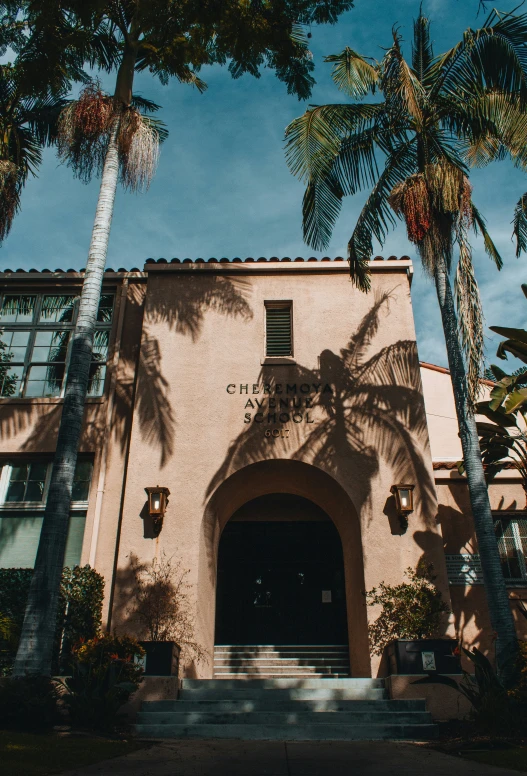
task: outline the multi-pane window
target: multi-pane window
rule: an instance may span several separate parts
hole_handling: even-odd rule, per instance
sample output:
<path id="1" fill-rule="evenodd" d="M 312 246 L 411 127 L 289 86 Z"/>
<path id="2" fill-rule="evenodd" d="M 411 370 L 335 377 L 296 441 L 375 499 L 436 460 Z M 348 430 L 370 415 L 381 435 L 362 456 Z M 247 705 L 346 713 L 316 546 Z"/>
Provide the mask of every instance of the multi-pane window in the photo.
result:
<path id="1" fill-rule="evenodd" d="M 32 295 L 6 295 L 1 299 L 0 314 L 0 397 L 59 397 L 63 395 L 66 374 L 70 355 L 72 336 L 78 312 L 79 297 L 75 295 L 38 294 Z M 110 294 L 103 294 L 100 301 L 94 338 L 88 392 L 88 396 L 99 396 L 103 393 L 113 312 L 114 297 Z"/>
<path id="2" fill-rule="evenodd" d="M 266 357 L 289 357 L 293 355 L 292 322 L 292 304 L 290 301 L 280 302 L 265 302 L 266 324 Z"/>
<path id="3" fill-rule="evenodd" d="M 17 460 L 1 465 L 0 484 L 0 568 L 33 568 L 39 541 L 52 467 L 52 462 L 43 460 Z M 68 566 L 76 565 L 80 562 L 86 515 L 93 465 L 91 459 L 79 458 L 74 475 L 71 508 L 64 564 Z"/>
<path id="4" fill-rule="evenodd" d="M 497 519 L 495 514 L 495 530 L 497 538 L 502 568 L 505 579 L 513 581 L 523 581 L 527 580 L 526 558 L 527 554 L 527 514 L 521 517 L 513 516 L 504 516 Z"/>

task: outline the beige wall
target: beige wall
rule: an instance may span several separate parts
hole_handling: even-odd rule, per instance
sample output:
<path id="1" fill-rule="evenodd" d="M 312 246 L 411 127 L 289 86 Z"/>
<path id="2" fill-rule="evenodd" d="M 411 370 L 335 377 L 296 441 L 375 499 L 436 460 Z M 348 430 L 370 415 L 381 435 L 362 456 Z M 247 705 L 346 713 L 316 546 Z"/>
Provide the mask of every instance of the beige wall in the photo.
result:
<path id="1" fill-rule="evenodd" d="M 410 294 L 411 262 L 390 260 L 372 262 L 372 294 L 363 294 L 350 283 L 346 263 L 147 264 L 147 273 L 106 273 L 106 282 L 118 298 L 110 374 L 104 399 L 88 401 L 81 450 L 93 453 L 95 465 L 81 562 L 92 562 L 106 579 L 105 622 L 113 628 L 134 629 L 129 613 L 130 555 L 147 561 L 165 554 L 180 560 L 189 571 L 197 635 L 210 658 L 201 665 L 186 667 L 188 675 L 211 676 L 214 637 L 216 562 L 221 531 L 236 510 L 257 496 L 279 492 L 299 494 L 321 507 L 334 522 L 343 542 L 351 665 L 354 676 L 382 675 L 386 667 L 368 651 L 367 622 L 378 614 L 365 606 L 363 592 L 383 582 L 398 584 L 422 556 L 435 564 L 438 585 L 454 610 L 441 632 L 492 651 L 483 587 L 448 586 L 444 555 L 477 551 L 465 482 L 451 467 L 461 454 L 448 372 L 418 363 Z M 0 400 L 1 453 L 22 455 L 54 452 L 61 405 L 57 400 Z M 288 363 L 270 364 L 264 358 L 264 301 L 293 300 L 294 356 Z M 156 537 L 146 509 L 145 486 L 165 485 L 172 491 L 162 530 Z M 10 289 L 79 287 L 80 278 L 73 273 L 48 278 L 31 274 L 3 278 Z M 524 507 L 523 490 L 511 472 L 490 485 L 493 508 Z M 401 526 L 389 488 L 396 482 L 415 483 L 415 508 L 406 531 Z M 266 423 L 270 400 L 300 399 L 301 422 Z M 521 634 L 527 623 L 512 600 Z M 285 431 L 278 439 L 264 435 L 267 428 Z M 263 411 L 262 423 L 253 422 L 256 411 Z M 297 385 L 296 394 L 287 391 L 287 385 Z"/>
<path id="2" fill-rule="evenodd" d="M 437 507 L 417 357 L 409 287 L 409 261 L 373 263 L 372 294 L 363 294 L 350 285 L 346 265 L 203 265 L 148 265 L 149 272 L 140 367 L 127 477 L 117 575 L 117 595 L 113 623 L 126 627 L 126 596 L 131 552 L 146 560 L 164 553 L 181 558 L 189 569 L 194 592 L 199 637 L 211 657 L 213 648 L 217 546 L 223 525 L 246 500 L 271 492 L 297 493 L 313 500 L 333 519 L 342 537 L 345 560 L 352 667 L 357 675 L 377 674 L 379 661 L 367 661 L 366 615 L 362 591 L 384 581 L 395 582 L 425 554 L 437 566 L 438 582 L 448 597 L 441 533 L 436 522 Z M 311 400 L 301 423 L 246 423 L 245 413 L 256 413 L 247 401 L 262 400 L 265 383 L 274 391 L 277 385 L 322 386 L 318 391 L 299 395 Z M 264 364 L 264 301 L 293 300 L 294 320 L 294 364 Z M 170 487 L 170 501 L 161 534 L 154 539 L 145 516 L 145 486 L 158 484 Z M 390 491 L 393 482 L 416 482 L 416 508 L 406 532 L 401 529 Z M 288 428 L 288 438 L 266 438 L 265 428 Z M 211 676 L 211 662 L 196 669 L 199 675 Z M 321 392 L 327 383 L 333 391 Z"/>

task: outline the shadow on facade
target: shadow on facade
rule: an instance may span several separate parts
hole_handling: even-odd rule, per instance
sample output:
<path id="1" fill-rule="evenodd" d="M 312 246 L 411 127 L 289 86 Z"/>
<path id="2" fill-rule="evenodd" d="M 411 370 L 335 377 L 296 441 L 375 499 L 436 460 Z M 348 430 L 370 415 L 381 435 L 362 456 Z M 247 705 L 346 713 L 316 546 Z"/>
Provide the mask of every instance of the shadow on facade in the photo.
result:
<path id="1" fill-rule="evenodd" d="M 163 467 L 173 454 L 176 434 L 176 417 L 169 393 L 170 387 L 164 375 L 159 340 L 149 331 L 149 325 L 165 322 L 169 328 L 196 341 L 199 337 L 206 314 L 210 311 L 247 320 L 253 316 L 248 299 L 251 284 L 242 278 L 231 278 L 202 275 L 198 278 L 191 275 L 182 277 L 177 296 L 172 295 L 171 284 L 166 284 L 165 293 L 151 295 L 150 307 L 145 311 L 146 285 L 130 283 L 126 295 L 121 343 L 118 362 L 116 366 L 114 402 L 110 428 L 107 427 L 107 402 L 103 400 L 88 400 L 85 411 L 83 434 L 80 447 L 81 452 L 99 452 L 110 434 L 124 457 L 128 448 L 133 417 L 144 440 L 154 449 L 159 450 L 160 467 Z M 62 411 L 62 403 L 44 398 L 40 401 L 20 399 L 0 405 L 0 436 L 4 441 L 28 434 L 18 447 L 17 453 L 43 454 L 50 455 L 55 448 Z M 19 522 L 4 521 L 3 532 L 9 523 L 13 536 L 21 526 Z M 116 308 L 116 320 L 121 312 Z M 111 379 L 112 371 L 111 365 L 108 371 Z M 109 363 L 113 360 L 110 352 Z"/>
<path id="2" fill-rule="evenodd" d="M 328 472 L 340 483 L 352 483 L 356 501 L 355 506 L 359 512 L 369 503 L 372 478 L 378 473 L 380 459 L 389 459 L 395 480 L 419 482 L 422 512 L 431 525 L 435 523 L 436 499 L 432 477 L 425 459 L 428 445 L 427 425 L 421 385 L 416 345 L 414 341 L 402 340 L 383 348 L 370 357 L 369 353 L 379 326 L 379 315 L 389 307 L 390 294 L 379 295 L 345 348 L 338 355 L 327 349 L 320 353 L 318 370 L 310 370 L 297 364 L 288 376 L 293 382 L 332 386 L 332 393 L 317 392 L 312 400 L 312 412 L 317 422 L 312 425 L 290 423 L 289 439 L 276 439 L 271 446 L 264 433 L 263 424 L 252 422 L 231 444 L 224 461 L 209 484 L 207 498 L 233 473 L 252 463 L 271 458 L 285 458 L 307 462 Z M 270 385 L 272 396 L 277 382 L 276 367 L 263 366 L 256 382 Z"/>
<path id="3" fill-rule="evenodd" d="M 141 432 L 150 446 L 159 449 L 162 462 L 166 462 L 173 453 L 176 424 L 174 411 L 169 398 L 169 385 L 162 372 L 161 349 L 158 339 L 149 332 L 149 325 L 165 321 L 170 328 L 197 341 L 206 315 L 210 311 L 248 320 L 253 316 L 248 300 L 251 285 L 242 278 L 231 278 L 202 275 L 198 278 L 191 275 L 182 277 L 177 296 L 172 295 L 168 287 L 166 294 L 156 294 L 144 316 L 145 286 L 130 284 L 127 294 L 123 332 L 117 368 L 114 412 L 110 431 L 124 451 L 129 436 L 133 402 L 137 411 L 136 416 Z M 30 431 L 19 448 L 20 452 L 49 452 L 54 449 L 63 405 L 44 399 L 40 402 L 33 400 L 26 403 L 22 400 L 3 404 L 0 409 L 0 434 L 5 441 Z M 87 402 L 82 450 L 97 450 L 108 432 L 105 421 L 104 402 Z"/>
<path id="4" fill-rule="evenodd" d="M 269 396 L 274 396 L 276 382 L 331 386 L 332 390 L 315 392 L 310 405 L 312 424 L 288 423 L 289 437 L 270 440 L 264 435 L 265 425 L 252 420 L 231 444 L 223 462 L 209 484 L 203 529 L 202 559 L 208 570 L 208 584 L 215 589 L 219 540 L 224 525 L 241 502 L 230 504 L 228 495 L 219 515 L 216 503 L 223 484 L 232 477 L 232 488 L 244 493 L 246 479 L 255 480 L 248 472 L 256 466 L 267 467 L 265 477 L 269 478 L 271 464 L 275 463 L 274 476 L 294 465 L 305 467 L 305 471 L 291 472 L 279 490 L 310 498 L 324 508 L 337 525 L 346 554 L 355 545 L 358 555 L 352 559 L 362 567 L 361 523 L 366 528 L 375 517 L 371 508 L 372 484 L 379 473 L 381 464 L 389 466 L 394 481 L 418 482 L 421 517 L 426 528 L 418 542 L 425 552 L 442 557 L 442 539 L 436 532 L 437 502 L 430 464 L 426 418 L 415 340 L 402 340 L 378 349 L 375 342 L 381 316 L 389 312 L 390 294 L 376 295 L 374 304 L 346 345 L 338 354 L 327 349 L 320 352 L 318 369 L 309 369 L 299 364 L 289 367 L 277 380 L 275 367 L 262 366 L 257 383 L 271 386 Z M 331 476 L 325 491 L 343 486 L 353 495 L 353 504 L 337 513 L 312 495 L 310 480 L 317 470 Z M 348 611 L 348 621 L 365 624 L 364 579 L 362 571 L 353 581 L 355 602 Z M 384 508 L 393 535 L 403 533 L 393 502 L 389 498 Z M 362 648 L 368 654 L 367 637 L 364 631 L 358 636 Z M 350 656 L 352 664 L 358 660 L 358 650 L 353 650 L 350 640 Z M 439 570 L 443 590 L 447 585 L 445 568 Z M 343 535 L 343 529 L 353 532 L 353 541 Z M 355 675 L 366 675 L 361 668 Z"/>

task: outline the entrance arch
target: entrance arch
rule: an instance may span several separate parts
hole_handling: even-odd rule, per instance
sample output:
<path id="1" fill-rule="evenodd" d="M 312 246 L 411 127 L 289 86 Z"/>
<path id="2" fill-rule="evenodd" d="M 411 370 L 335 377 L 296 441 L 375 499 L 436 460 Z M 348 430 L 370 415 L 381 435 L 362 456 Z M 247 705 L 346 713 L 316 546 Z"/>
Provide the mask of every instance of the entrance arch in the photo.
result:
<path id="1" fill-rule="evenodd" d="M 343 557 L 341 541 L 336 527 L 323 510 L 305 498 L 288 494 L 272 494 L 256 498 L 242 506 L 232 517 L 223 530 L 219 545 L 216 602 L 215 645 L 347 645 L 348 639 Z"/>
<path id="2" fill-rule="evenodd" d="M 272 494 L 286 494 L 306 499 L 325 513 L 337 530 L 342 545 L 347 624 L 351 676 L 371 676 L 368 639 L 366 607 L 363 593 L 365 586 L 360 522 L 351 498 L 341 485 L 330 475 L 317 467 L 300 461 L 273 459 L 255 463 L 238 470 L 217 487 L 207 503 L 202 525 L 198 582 L 198 627 L 203 636 L 204 646 L 212 657 L 207 673 L 212 677 L 212 659 L 214 644 L 219 541 L 224 528 L 240 508 L 260 497 Z"/>

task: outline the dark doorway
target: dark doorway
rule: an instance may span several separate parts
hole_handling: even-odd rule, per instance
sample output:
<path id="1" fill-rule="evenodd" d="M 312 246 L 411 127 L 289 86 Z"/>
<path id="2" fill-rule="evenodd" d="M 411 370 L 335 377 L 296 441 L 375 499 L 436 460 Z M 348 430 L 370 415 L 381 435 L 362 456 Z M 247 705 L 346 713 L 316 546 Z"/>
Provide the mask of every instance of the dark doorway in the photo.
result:
<path id="1" fill-rule="evenodd" d="M 222 533 L 219 549 L 216 618 L 216 644 L 317 645 L 342 645 L 348 642 L 342 547 L 339 535 L 334 525 L 325 514 L 309 501 L 298 497 L 273 495 L 254 500 L 243 506 L 242 521 L 234 516 Z M 282 520 L 288 514 L 295 519 Z"/>

